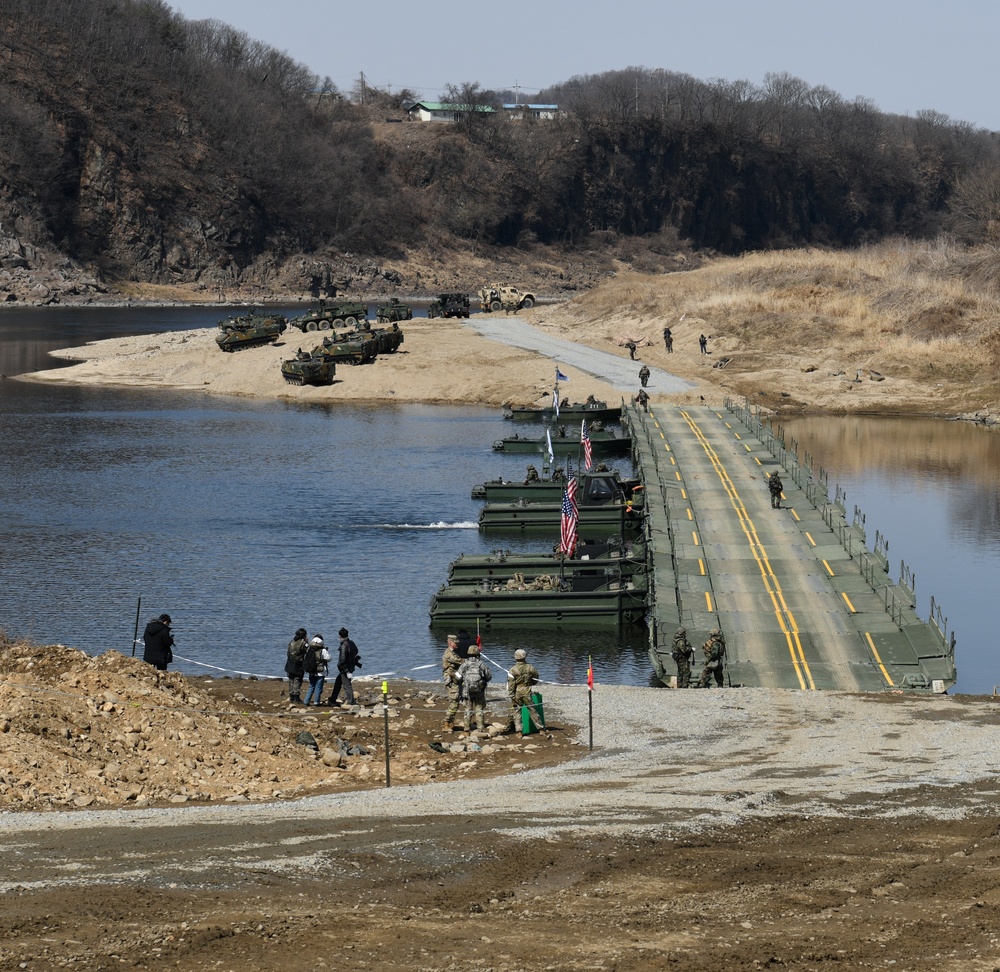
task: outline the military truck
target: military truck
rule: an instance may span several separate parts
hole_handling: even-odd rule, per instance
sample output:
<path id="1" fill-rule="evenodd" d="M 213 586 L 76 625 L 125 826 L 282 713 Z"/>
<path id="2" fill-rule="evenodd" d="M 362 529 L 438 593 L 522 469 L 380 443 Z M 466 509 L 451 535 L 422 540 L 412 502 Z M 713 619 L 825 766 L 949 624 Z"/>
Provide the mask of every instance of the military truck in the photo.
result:
<path id="1" fill-rule="evenodd" d="M 293 319 L 289 323 L 306 333 L 321 330 L 325 331 L 335 327 L 354 327 L 361 321 L 367 320 L 367 307 L 366 303 L 349 301 L 331 302 L 321 300 L 318 306 L 309 310 L 298 318 Z"/>
<path id="2" fill-rule="evenodd" d="M 433 319 L 438 317 L 451 318 L 468 318 L 470 313 L 470 299 L 468 294 L 460 293 L 443 293 L 428 306 L 428 318 Z"/>
<path id="3" fill-rule="evenodd" d="M 324 337 L 322 348 L 318 348 L 314 354 L 322 353 L 328 357 L 335 363 L 348 363 L 354 365 L 362 364 L 374 360 L 378 352 L 378 342 L 376 338 L 358 333 L 351 337 L 333 336 Z"/>
<path id="4" fill-rule="evenodd" d="M 411 320 L 413 317 L 412 306 L 401 302 L 393 296 L 388 303 L 377 308 L 376 322 L 382 324 L 390 324 L 402 321 Z"/>
<path id="5" fill-rule="evenodd" d="M 536 301 L 534 294 L 522 291 L 517 288 L 508 286 L 493 285 L 479 290 L 480 304 L 483 311 L 498 312 L 502 310 L 514 311 L 533 307 Z"/>
<path id="6" fill-rule="evenodd" d="M 230 352 L 276 342 L 287 326 L 287 319 L 280 315 L 265 315 L 252 312 L 246 316 L 232 317 L 219 323 L 220 334 L 216 336 L 216 341 L 221 351 Z"/>
<path id="7" fill-rule="evenodd" d="M 336 364 L 333 358 L 325 353 L 325 349 L 320 348 L 311 353 L 299 349 L 294 359 L 289 359 L 282 362 L 281 367 L 282 375 L 287 383 L 297 385 L 327 385 L 332 383 L 336 372 Z"/>

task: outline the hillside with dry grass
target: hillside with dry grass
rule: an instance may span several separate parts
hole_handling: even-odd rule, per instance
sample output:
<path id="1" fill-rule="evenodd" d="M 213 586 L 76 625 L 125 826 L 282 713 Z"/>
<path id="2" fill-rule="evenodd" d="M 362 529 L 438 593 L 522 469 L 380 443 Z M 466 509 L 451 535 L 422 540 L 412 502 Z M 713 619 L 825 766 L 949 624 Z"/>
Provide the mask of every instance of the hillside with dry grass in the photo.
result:
<path id="1" fill-rule="evenodd" d="M 626 331 L 651 343 L 642 353 L 643 360 L 769 407 L 941 414 L 994 409 L 1000 395 L 1000 293 L 995 282 L 1000 259 L 995 251 L 899 241 L 848 251 L 794 250 L 715 260 L 694 271 L 655 276 L 624 274 L 578 298 L 548 318 L 567 337 L 600 346 Z M 675 353 L 667 356 L 661 336 L 665 325 L 674 331 Z M 699 354 L 698 336 L 708 335 L 710 355 Z"/>

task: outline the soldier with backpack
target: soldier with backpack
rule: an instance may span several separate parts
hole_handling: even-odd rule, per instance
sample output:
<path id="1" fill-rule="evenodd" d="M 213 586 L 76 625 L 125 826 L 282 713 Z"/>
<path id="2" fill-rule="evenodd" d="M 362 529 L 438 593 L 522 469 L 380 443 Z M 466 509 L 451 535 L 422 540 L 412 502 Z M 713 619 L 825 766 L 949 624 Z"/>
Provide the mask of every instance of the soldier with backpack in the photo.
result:
<path id="1" fill-rule="evenodd" d="M 475 726 L 480 732 L 485 731 L 486 692 L 488 684 L 492 677 L 490 669 L 481 658 L 478 645 L 472 644 L 468 649 L 468 656 L 455 674 L 455 678 L 463 687 L 466 698 L 466 728 L 471 731 L 475 719 Z"/>
<path id="2" fill-rule="evenodd" d="M 345 699 L 348 705 L 355 705 L 355 700 L 351 676 L 356 669 L 363 667 L 357 646 L 349 637 L 348 629 L 342 627 L 338 632 L 340 639 L 337 664 L 338 674 L 334 684 L 333 692 L 328 702 L 331 707 L 337 705 L 341 687 L 345 690 Z"/>
<path id="3" fill-rule="evenodd" d="M 705 664 L 698 682 L 698 688 L 710 688 L 713 678 L 718 687 L 724 687 L 724 665 L 726 646 L 724 637 L 720 629 L 716 628 L 710 632 L 709 640 L 704 643 L 702 650 L 705 656 Z"/>
<path id="4" fill-rule="evenodd" d="M 304 672 L 308 677 L 310 687 L 304 705 L 320 705 L 322 693 L 328 671 L 328 664 L 330 657 L 321 634 L 316 634 L 311 640 L 304 656 L 303 663 Z"/>

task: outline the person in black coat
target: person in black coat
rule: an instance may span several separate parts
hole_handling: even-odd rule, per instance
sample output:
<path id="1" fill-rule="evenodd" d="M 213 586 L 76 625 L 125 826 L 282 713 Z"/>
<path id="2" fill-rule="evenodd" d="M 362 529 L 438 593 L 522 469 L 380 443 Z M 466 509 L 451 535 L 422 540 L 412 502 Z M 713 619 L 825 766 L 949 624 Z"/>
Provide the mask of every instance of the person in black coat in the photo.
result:
<path id="1" fill-rule="evenodd" d="M 143 633 L 144 647 L 143 660 L 159 670 L 163 671 L 167 670 L 167 665 L 173 660 L 172 649 L 174 641 L 170 631 L 171 619 L 168 614 L 162 614 L 156 619 L 149 621 Z"/>

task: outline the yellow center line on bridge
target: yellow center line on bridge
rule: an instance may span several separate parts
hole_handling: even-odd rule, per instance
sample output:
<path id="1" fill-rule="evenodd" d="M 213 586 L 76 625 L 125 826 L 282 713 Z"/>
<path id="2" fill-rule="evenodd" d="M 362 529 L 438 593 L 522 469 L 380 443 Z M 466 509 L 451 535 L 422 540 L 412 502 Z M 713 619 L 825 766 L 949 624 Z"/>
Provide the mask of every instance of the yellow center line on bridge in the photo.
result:
<path id="1" fill-rule="evenodd" d="M 707 591 L 705 593 L 706 604 L 708 613 L 714 613 L 712 601 L 711 592 Z"/>
<path id="2" fill-rule="evenodd" d="M 865 636 L 878 666 L 886 680 L 889 686 L 893 686 L 894 682 L 886 669 L 882 660 L 876 648 L 870 633 L 866 631 Z"/>
<path id="3" fill-rule="evenodd" d="M 835 576 L 835 572 L 830 565 L 827 560 L 824 559 L 821 561 L 830 576 Z"/>
<path id="4" fill-rule="evenodd" d="M 706 568 L 705 563 L 703 559 L 699 558 L 698 563 L 699 563 L 700 573 L 702 576 L 706 576 Z"/>
<path id="5" fill-rule="evenodd" d="M 793 614 L 786 604 L 780 584 L 769 562 L 767 553 L 757 534 L 756 529 L 723 463 L 700 428 L 687 412 L 682 410 L 681 414 L 698 440 L 716 471 L 735 511 L 749 544 L 750 551 L 758 565 L 764 585 L 771 599 L 776 618 L 785 637 L 793 666 L 801 688 L 815 690 L 816 686 L 809 667 L 799 635 L 799 631 Z"/>
<path id="6" fill-rule="evenodd" d="M 842 599 L 843 599 L 851 613 L 858 613 L 856 609 L 849 598 L 846 592 L 841 592 Z"/>
<path id="7" fill-rule="evenodd" d="M 816 542 L 808 531 L 804 531 L 804 534 L 810 544 L 815 547 L 816 546 Z"/>
<path id="8" fill-rule="evenodd" d="M 793 517 L 796 521 L 800 521 L 800 518 L 796 512 L 793 508 L 789 508 L 789 511 Z"/>

